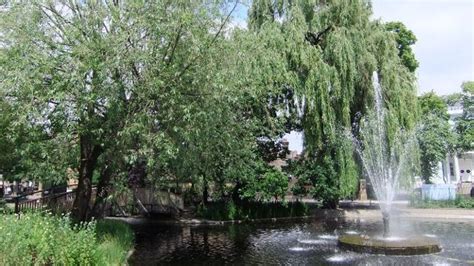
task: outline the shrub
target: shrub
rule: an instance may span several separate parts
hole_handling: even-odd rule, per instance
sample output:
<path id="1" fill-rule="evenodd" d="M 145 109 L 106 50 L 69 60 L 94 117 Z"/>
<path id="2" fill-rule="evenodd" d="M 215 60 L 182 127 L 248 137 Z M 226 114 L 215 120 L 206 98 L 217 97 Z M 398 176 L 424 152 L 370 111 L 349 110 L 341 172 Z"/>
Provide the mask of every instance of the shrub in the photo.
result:
<path id="1" fill-rule="evenodd" d="M 298 217 L 308 215 L 308 209 L 307 205 L 301 202 L 269 202 L 247 201 L 241 202 L 237 204 L 231 201 L 229 202 L 215 202 L 209 203 L 205 206 L 201 204 L 198 208 L 197 213 L 197 217 L 213 220 L 238 220 L 259 219 L 270 218 L 293 217 Z"/>
<path id="2" fill-rule="evenodd" d="M 421 208 L 474 208 L 474 199 L 460 196 L 457 196 L 456 199 L 452 200 L 433 200 L 421 199 L 421 195 L 412 195 L 410 200 L 410 204 L 412 207 Z"/>
<path id="3" fill-rule="evenodd" d="M 460 208 L 474 208 L 474 199 L 472 198 L 467 198 L 459 197 L 459 199 L 456 203 L 456 206 Z"/>
<path id="4" fill-rule="evenodd" d="M 5 211 L 6 207 L 6 203 L 4 199 L 2 198 L 0 198 L 0 213 L 3 213 Z"/>
<path id="5" fill-rule="evenodd" d="M 227 207 L 227 218 L 230 220 L 234 220 L 237 216 L 237 208 L 233 201 L 229 201 L 229 202 L 226 207 Z"/>
<path id="6" fill-rule="evenodd" d="M 71 222 L 67 216 L 55 217 L 49 214 L 33 213 L 18 215 L 4 215 L 0 217 L 0 234 L 2 237 L 0 240 L 0 264 L 5 265 L 27 265 L 31 264 L 40 265 L 50 264 L 71 265 L 90 265 L 94 263 L 96 238 L 95 233 L 95 223 L 87 223 L 71 226 Z"/>
<path id="7" fill-rule="evenodd" d="M 103 265 L 118 264 L 124 261 L 127 251 L 133 240 L 133 235 L 129 229 L 123 229 L 124 225 L 107 226 L 108 222 L 93 222 L 77 224 L 73 224 L 68 216 L 54 216 L 47 213 L 32 212 L 20 215 L 0 215 L 0 265 L 48 265 L 52 264 L 59 265 Z M 117 229 L 111 230 L 112 227 Z"/>

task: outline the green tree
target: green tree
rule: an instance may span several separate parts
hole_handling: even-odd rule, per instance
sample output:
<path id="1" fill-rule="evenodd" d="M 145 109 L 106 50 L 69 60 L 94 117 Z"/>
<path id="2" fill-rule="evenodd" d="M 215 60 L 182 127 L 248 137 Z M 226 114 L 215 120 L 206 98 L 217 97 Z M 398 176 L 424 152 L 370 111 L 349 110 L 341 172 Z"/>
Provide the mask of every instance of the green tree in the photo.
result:
<path id="1" fill-rule="evenodd" d="M 438 116 L 444 120 L 448 121 L 449 120 L 448 107 L 445 101 L 441 97 L 437 95 L 432 91 L 433 92 L 430 92 L 426 93 L 419 97 L 419 105 L 420 111 L 422 115 L 428 114 L 430 113 L 435 115 Z"/>
<path id="2" fill-rule="evenodd" d="M 145 3 L 141 1 L 91 1 L 78 3 L 71 1 L 36 1 L 27 3 L 6 3 L 0 19 L 1 67 L 1 92 L 19 112 L 17 122 L 28 132 L 39 127 L 39 134 L 46 137 L 38 138 L 33 150 L 38 156 L 27 156 L 32 164 L 63 169 L 56 173 L 59 179 L 64 179 L 66 167 L 77 169 L 79 182 L 72 214 L 78 221 L 90 218 L 89 206 L 92 190 L 92 177 L 95 171 L 106 174 L 98 179 L 109 179 L 111 171 L 105 171 L 109 165 L 134 165 L 143 157 L 153 154 L 146 160 L 150 167 L 162 169 L 178 155 L 182 139 L 180 133 L 187 130 L 193 132 L 192 124 L 186 122 L 194 117 L 187 116 L 210 91 L 217 89 L 218 84 L 211 83 L 213 76 L 204 72 L 214 46 L 221 38 L 225 26 L 229 19 L 227 7 L 222 7 L 218 3 L 209 5 L 192 1 L 176 2 Z M 45 171 L 37 175 L 44 179 L 51 179 L 54 173 Z"/>
<path id="3" fill-rule="evenodd" d="M 420 152 L 421 176 L 426 183 L 431 183 L 431 177 L 438 171 L 438 163 L 446 158 L 446 154 L 454 149 L 456 140 L 455 136 L 448 121 L 449 121 L 449 116 L 447 112 L 447 106 L 441 97 L 437 96 L 434 92 L 429 92 L 419 97 L 419 103 L 421 114 L 421 125 L 418 131 L 417 136 Z"/>
<path id="4" fill-rule="evenodd" d="M 276 200 L 283 200 L 287 192 L 288 186 L 288 176 L 284 174 L 284 173 L 280 171 L 275 169 L 271 169 L 264 174 L 261 181 L 261 195 L 262 199 L 266 200 L 270 200 L 272 197 Z"/>
<path id="5" fill-rule="evenodd" d="M 288 176 L 281 171 L 269 166 L 262 162 L 263 163 L 256 164 L 257 171 L 249 179 L 245 180 L 244 184 L 240 188 L 240 198 L 238 201 L 242 199 L 249 200 L 270 201 L 271 199 L 278 200 L 283 200 L 288 190 Z"/>
<path id="6" fill-rule="evenodd" d="M 469 151 L 474 149 L 474 81 L 463 82 L 462 87 L 463 91 L 462 96 L 463 114 L 461 118 L 456 121 L 456 130 L 459 136 L 459 148 L 464 151 Z"/>
<path id="7" fill-rule="evenodd" d="M 130 172 L 136 172 L 158 186 L 181 188 L 180 183 L 190 181 L 204 202 L 210 197 L 225 198 L 231 186 L 233 198 L 245 197 L 251 187 L 270 195 L 280 197 L 284 187 L 282 175 L 268 172 L 263 161 L 272 157 L 258 147 L 263 140 L 273 144 L 286 132 L 293 129 L 304 129 L 305 157 L 323 167 L 310 180 L 317 188 L 312 196 L 324 199 L 326 206 L 335 207 L 339 198 L 349 196 L 356 187 L 358 175 L 350 143 L 343 136 L 343 132 L 371 107 L 373 100 L 373 77 L 377 76 L 382 87 L 388 113 L 389 141 L 399 129 L 412 127 L 416 118 L 414 77 L 402 64 L 394 39 L 379 21 L 370 21 L 370 5 L 368 1 L 309 1 L 262 0 L 253 2 L 249 12 L 249 30 L 228 29 L 229 17 L 239 2 L 227 2 L 169 1 L 153 3 L 138 1 L 96 1 L 78 3 L 71 1 L 37 1 L 19 4 L 7 3 L 0 19 L 0 92 L 12 110 L 17 110 L 8 140 L 23 140 L 20 135 L 27 131 L 28 141 L 17 141 L 22 171 L 39 179 L 64 180 L 67 167 L 77 171 L 79 182 L 73 213 L 75 219 L 84 220 L 90 217 L 89 205 L 93 175 L 98 177 L 98 197 L 105 197 L 102 189 L 114 180 L 130 179 Z M 279 186 L 270 186 L 276 179 Z"/>
<path id="8" fill-rule="evenodd" d="M 11 179 L 12 175 L 15 171 L 19 157 L 16 151 L 15 141 L 8 136 L 12 136 L 9 131 L 12 130 L 12 126 L 14 118 L 14 113 L 11 107 L 8 103 L 4 101 L 4 97 L 1 97 L 0 102 L 0 150 L 2 151 L 0 155 L 0 174 L 2 174 L 4 179 Z"/>
<path id="9" fill-rule="evenodd" d="M 294 96 L 287 101 L 295 103 L 288 112 L 291 116 L 292 111 L 297 114 L 304 133 L 305 158 L 324 163 L 324 174 L 315 175 L 325 178 L 313 178 L 312 182 L 325 183 L 325 188 L 331 188 L 324 195 L 327 201 L 327 206 L 335 207 L 339 198 L 354 190 L 358 176 L 352 149 L 340 149 L 342 132 L 354 123 L 358 123 L 358 117 L 372 107 L 374 94 L 373 79 L 375 72 L 382 88 L 389 119 L 387 121 L 389 140 L 402 128 L 412 128 L 416 120 L 416 89 L 414 85 L 414 75 L 402 64 L 395 40 L 380 22 L 370 20 L 371 11 L 369 1 L 284 1 L 262 0 L 253 2 L 249 12 L 249 28 L 255 37 L 267 43 L 265 53 L 272 56 L 271 70 L 259 65 L 259 75 L 270 81 L 265 83 L 267 87 L 288 88 L 292 91 Z M 314 197 L 320 197 L 319 190 L 315 190 Z"/>
<path id="10" fill-rule="evenodd" d="M 419 63 L 416 59 L 411 47 L 413 45 L 416 43 L 417 39 L 414 33 L 410 30 L 401 22 L 389 22 L 385 24 L 385 28 L 390 32 L 395 33 L 395 38 L 399 52 L 398 54 L 401 59 L 404 66 L 408 68 L 411 72 L 415 72 L 419 65 Z"/>
<path id="11" fill-rule="evenodd" d="M 462 103 L 463 95 L 462 93 L 452 93 L 454 94 L 450 94 L 443 97 L 444 100 L 448 106 L 452 106 L 459 103 Z"/>

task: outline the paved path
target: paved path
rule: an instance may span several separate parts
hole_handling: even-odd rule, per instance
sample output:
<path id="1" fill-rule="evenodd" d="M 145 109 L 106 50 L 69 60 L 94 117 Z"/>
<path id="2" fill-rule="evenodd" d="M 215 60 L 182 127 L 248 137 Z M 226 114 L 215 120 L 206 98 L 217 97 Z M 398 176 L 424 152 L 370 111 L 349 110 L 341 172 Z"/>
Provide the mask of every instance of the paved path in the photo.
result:
<path id="1" fill-rule="evenodd" d="M 401 202 L 397 203 L 399 204 L 394 204 L 392 213 L 398 217 L 409 218 L 439 219 L 449 219 L 468 220 L 474 222 L 474 209 L 452 208 L 413 208 Z M 359 203 L 351 207 L 344 208 L 346 217 L 357 217 L 378 218 L 382 217 L 380 210 L 373 208 L 367 207 L 372 205 L 368 203 Z M 363 208 L 364 205 L 367 208 Z"/>

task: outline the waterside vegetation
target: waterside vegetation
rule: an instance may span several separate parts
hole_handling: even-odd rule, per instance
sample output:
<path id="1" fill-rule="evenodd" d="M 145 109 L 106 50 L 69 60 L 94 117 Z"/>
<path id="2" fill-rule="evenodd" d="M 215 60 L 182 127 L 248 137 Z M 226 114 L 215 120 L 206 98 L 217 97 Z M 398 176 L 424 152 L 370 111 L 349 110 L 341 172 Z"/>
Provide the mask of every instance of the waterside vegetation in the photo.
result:
<path id="1" fill-rule="evenodd" d="M 432 200 L 422 199 L 419 197 L 412 197 L 410 200 L 410 206 L 416 208 L 429 208 L 427 209 L 433 208 L 431 209 L 440 208 L 459 208 L 474 209 L 474 199 L 468 197 L 458 196 L 453 200 Z"/>
<path id="2" fill-rule="evenodd" d="M 299 196 L 309 196 L 323 201 L 324 207 L 337 208 L 339 200 L 353 196 L 363 172 L 354 153 L 351 141 L 344 137 L 348 130 L 359 136 L 357 127 L 353 127 L 373 106 L 375 77 L 381 86 L 387 114 L 387 137 L 390 144 L 399 130 L 411 130 L 417 122 L 417 103 L 414 71 L 418 65 L 410 47 L 417 39 L 401 22 L 387 24 L 371 18 L 371 4 L 368 0 L 345 1 L 308 1 L 260 0 L 249 4 L 247 28 L 233 27 L 233 16 L 242 3 L 230 1 L 143 2 L 139 1 L 87 1 L 71 5 L 69 1 L 35 1 L 24 3 L 2 2 L 0 21 L 0 109 L 1 145 L 7 148 L 0 156 L 0 170 L 6 179 L 15 180 L 25 177 L 38 181 L 63 182 L 71 177 L 79 180 L 71 216 L 79 222 L 101 215 L 102 204 L 113 197 L 113 191 L 145 186 L 176 190 L 206 205 L 211 196 L 214 201 L 244 200 L 253 195 L 275 195 L 286 191 L 287 182 L 265 182 L 269 180 L 286 180 L 264 165 L 286 155 L 281 149 L 280 137 L 293 130 L 304 132 L 304 153 L 301 158 L 300 187 L 314 187 L 309 190 L 299 189 Z M 96 206 L 90 207 L 93 182 L 97 184 Z"/>
<path id="3" fill-rule="evenodd" d="M 226 203 L 224 202 L 210 203 L 206 205 L 199 205 L 196 213 L 197 217 L 215 221 L 238 220 L 244 221 L 257 219 L 280 218 L 302 217 L 309 214 L 308 206 L 301 202 L 254 202 L 252 201 L 236 203 L 231 201 Z"/>
<path id="4" fill-rule="evenodd" d="M 133 231 L 125 224 L 117 221 L 103 220 L 74 224 L 68 216 L 54 216 L 47 213 L 32 212 L 19 215 L 9 214 L 0 215 L 0 265 L 124 265 L 128 251 L 133 248 Z"/>

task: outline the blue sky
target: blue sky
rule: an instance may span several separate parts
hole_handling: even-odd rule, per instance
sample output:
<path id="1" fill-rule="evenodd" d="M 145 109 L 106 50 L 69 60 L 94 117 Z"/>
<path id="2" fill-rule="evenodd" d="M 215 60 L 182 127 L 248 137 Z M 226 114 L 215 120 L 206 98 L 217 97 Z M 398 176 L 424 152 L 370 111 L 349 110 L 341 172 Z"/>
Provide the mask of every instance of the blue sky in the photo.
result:
<path id="1" fill-rule="evenodd" d="M 385 22 L 392 21 L 401 21 L 414 32 L 418 39 L 413 48 L 420 65 L 417 71 L 418 89 L 419 94 L 433 90 L 439 95 L 443 95 L 461 91 L 460 86 L 463 81 L 474 80 L 474 0 L 372 0 L 374 19 L 380 19 Z M 234 23 L 241 27 L 245 27 L 247 9 L 246 5 L 239 5 L 234 16 Z"/>

